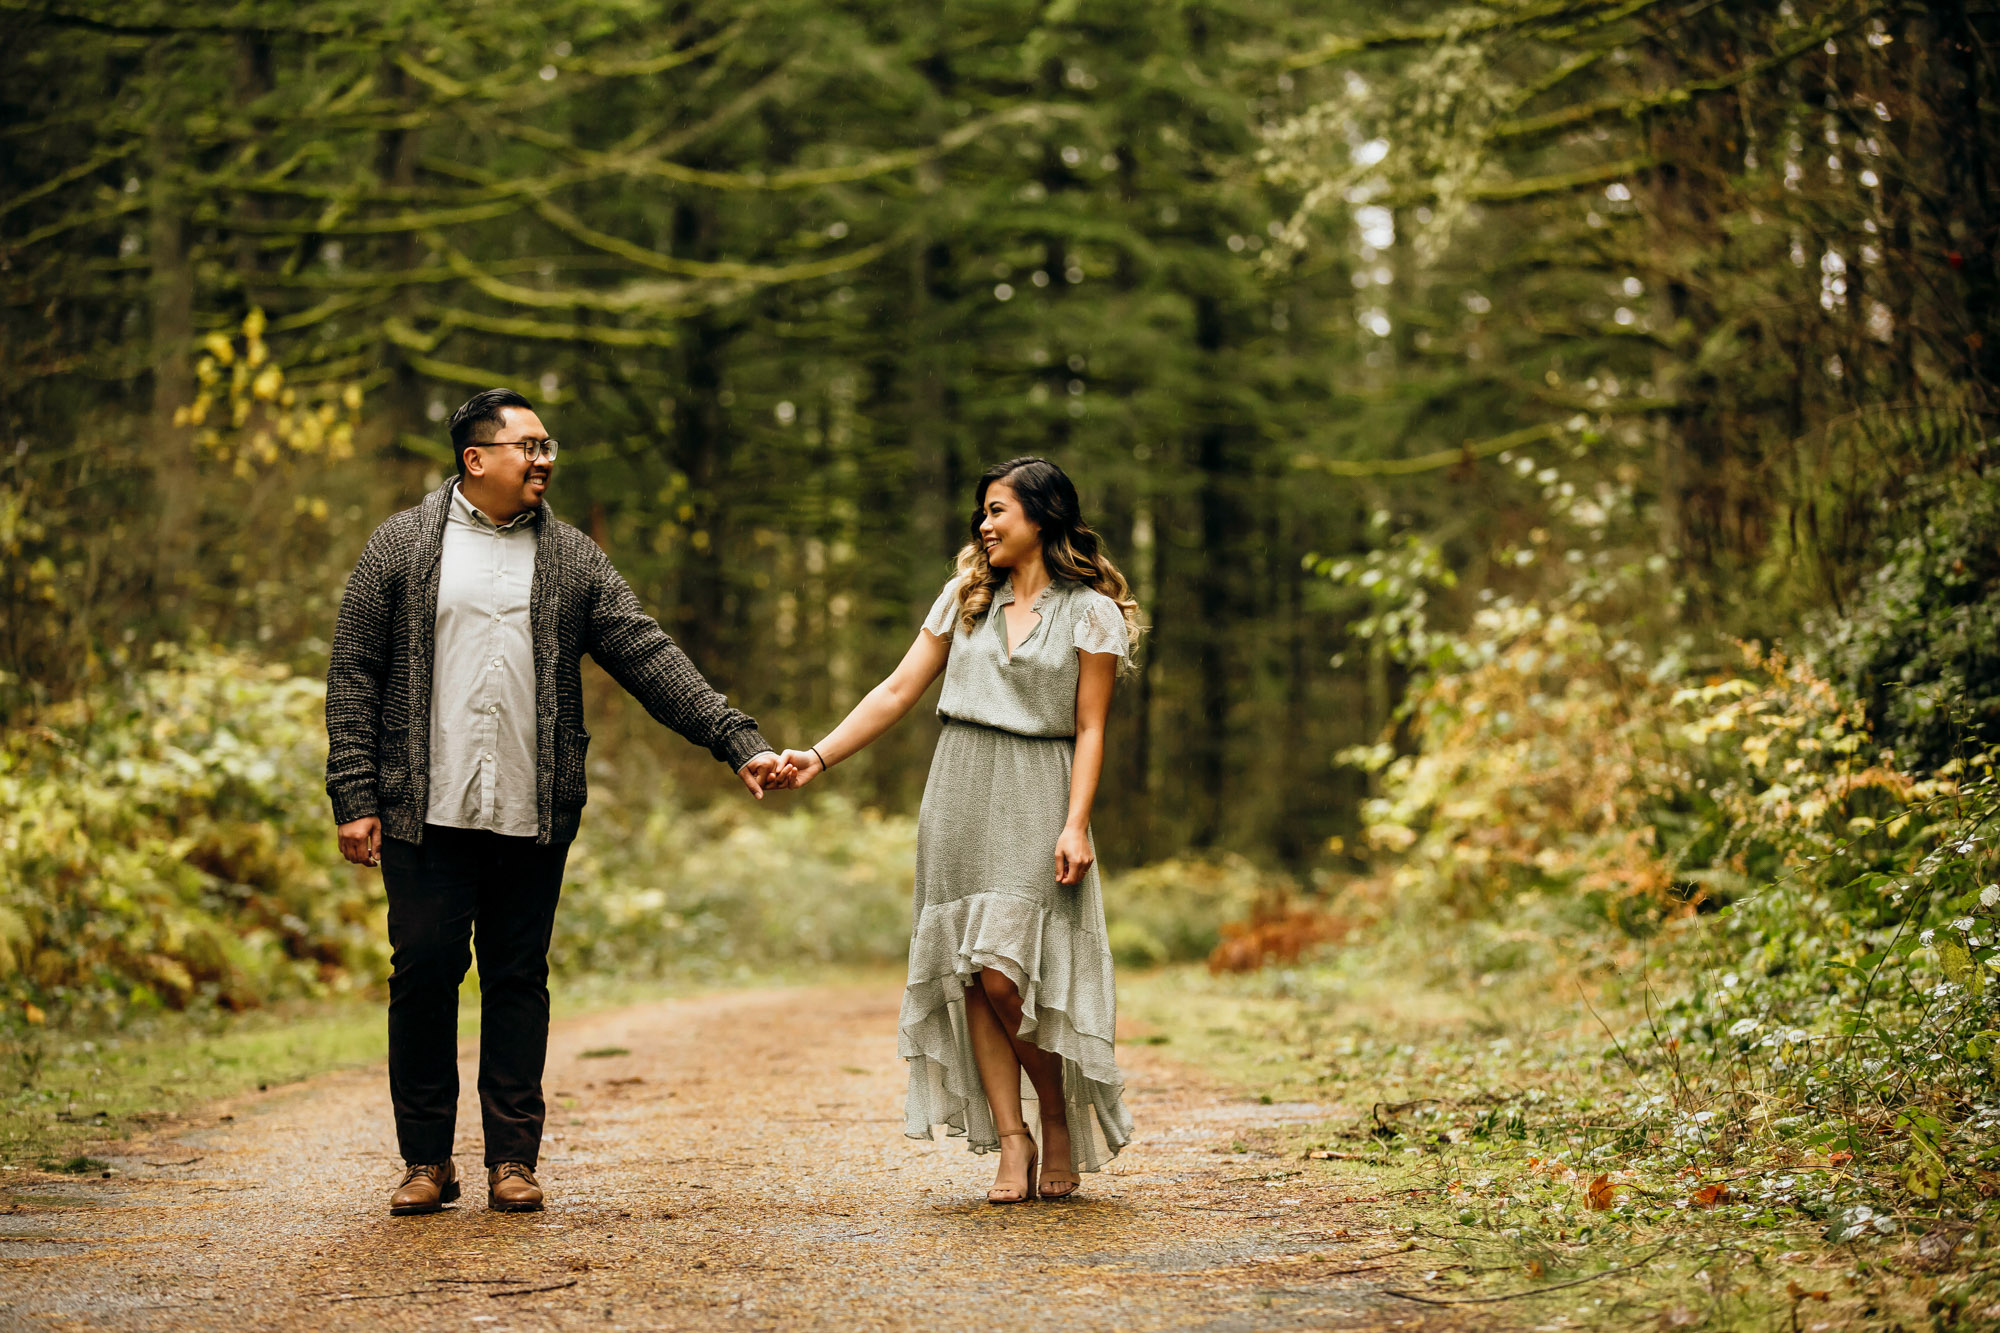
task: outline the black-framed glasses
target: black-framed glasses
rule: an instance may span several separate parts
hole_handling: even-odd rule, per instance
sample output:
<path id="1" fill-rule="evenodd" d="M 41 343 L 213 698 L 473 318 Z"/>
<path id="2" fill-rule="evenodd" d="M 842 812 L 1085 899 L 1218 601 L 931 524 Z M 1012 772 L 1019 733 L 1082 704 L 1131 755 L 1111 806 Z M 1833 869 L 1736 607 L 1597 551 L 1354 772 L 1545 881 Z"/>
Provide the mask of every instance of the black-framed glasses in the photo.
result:
<path id="1" fill-rule="evenodd" d="M 559 442 L 554 439 L 543 439 L 509 442 L 490 442 L 484 447 L 515 447 L 521 450 L 526 460 L 530 462 L 554 460 L 559 452 Z"/>

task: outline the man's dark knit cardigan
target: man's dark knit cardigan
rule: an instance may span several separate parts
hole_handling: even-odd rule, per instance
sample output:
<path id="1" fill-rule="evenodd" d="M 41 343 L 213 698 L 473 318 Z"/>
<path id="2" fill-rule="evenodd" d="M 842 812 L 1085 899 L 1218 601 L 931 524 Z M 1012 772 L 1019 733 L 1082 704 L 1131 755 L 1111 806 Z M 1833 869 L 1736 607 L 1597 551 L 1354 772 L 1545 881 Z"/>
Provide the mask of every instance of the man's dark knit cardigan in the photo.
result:
<path id="1" fill-rule="evenodd" d="M 428 807 L 431 700 L 440 563 L 454 477 L 416 506 L 387 519 L 370 538 L 344 592 L 330 655 L 326 707 L 329 753 L 326 784 L 338 824 L 377 814 L 387 836 L 420 843 Z M 535 565 L 530 601 L 536 703 L 538 843 L 564 842 L 574 838 L 587 797 L 585 758 L 589 737 L 584 724 L 579 660 L 587 652 L 658 720 L 735 768 L 770 747 L 751 718 L 728 705 L 639 602 L 602 550 L 577 528 L 554 519 L 545 502 L 537 513 Z"/>

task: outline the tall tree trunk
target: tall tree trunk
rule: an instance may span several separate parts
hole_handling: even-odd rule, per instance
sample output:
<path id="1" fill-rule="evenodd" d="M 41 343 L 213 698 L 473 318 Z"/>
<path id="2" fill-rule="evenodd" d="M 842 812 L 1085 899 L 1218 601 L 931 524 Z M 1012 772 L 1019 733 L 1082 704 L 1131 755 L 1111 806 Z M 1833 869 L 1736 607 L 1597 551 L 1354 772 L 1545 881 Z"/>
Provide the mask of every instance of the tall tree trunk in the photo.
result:
<path id="1" fill-rule="evenodd" d="M 1243 470 L 1222 403 L 1211 399 L 1199 407 L 1205 419 L 1196 428 L 1194 446 L 1200 543 L 1194 593 L 1199 620 L 1192 637 L 1196 646 L 1197 708 L 1190 731 L 1191 773 L 1196 789 L 1188 806 L 1193 816 L 1190 839 L 1196 848 L 1211 849 L 1221 839 L 1226 815 L 1231 726 L 1242 686 L 1235 637 L 1243 617 L 1240 537 L 1249 527 L 1242 503 Z M 1210 383 L 1223 383 L 1224 315 L 1219 298 L 1206 294 L 1196 298 L 1195 338 L 1201 375 Z"/>
<path id="2" fill-rule="evenodd" d="M 196 471 L 190 432 L 175 423 L 175 414 L 193 400 L 192 352 L 195 276 L 188 248 L 179 84 L 182 61 L 174 38 L 163 38 L 147 59 L 147 76 L 156 89 L 150 151 L 153 172 L 149 216 L 152 393 L 151 456 L 157 508 L 154 553 L 154 608 L 170 619 L 184 608 L 200 519 L 200 481 Z"/>
<path id="3" fill-rule="evenodd" d="M 384 443 L 404 441 L 425 457 L 433 456 L 447 444 L 428 417 L 428 405 L 423 378 L 405 356 L 396 356 L 387 388 L 375 410 L 377 429 Z M 403 190 L 415 185 L 420 133 L 415 127 L 384 130 L 376 144 L 375 175 L 382 183 Z M 395 62 L 395 52 L 385 51 L 378 75 L 378 85 L 387 100 L 405 110 L 415 109 L 411 80 Z M 415 269 L 421 252 L 419 238 L 413 230 L 392 234 L 385 242 L 384 267 L 393 271 Z M 421 299 L 417 290 L 406 286 L 392 302 L 397 319 L 412 325 Z"/>

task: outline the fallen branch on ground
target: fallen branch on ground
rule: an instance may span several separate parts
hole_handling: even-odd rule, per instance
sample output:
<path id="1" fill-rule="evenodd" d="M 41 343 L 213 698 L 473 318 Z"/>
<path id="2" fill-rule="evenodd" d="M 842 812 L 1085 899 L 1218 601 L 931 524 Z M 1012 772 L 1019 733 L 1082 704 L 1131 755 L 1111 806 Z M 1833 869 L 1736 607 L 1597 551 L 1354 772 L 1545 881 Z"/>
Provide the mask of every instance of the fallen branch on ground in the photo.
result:
<path id="1" fill-rule="evenodd" d="M 553 1291 L 576 1286 L 578 1282 L 577 1278 L 565 1281 L 547 1285 L 525 1288 L 519 1290 L 488 1293 L 490 1298 L 499 1298 Z"/>
<path id="2" fill-rule="evenodd" d="M 1630 1264 L 1605 1270 L 1579 1278 L 1518 1292 L 1486 1297 L 1436 1298 L 1398 1289 L 1382 1288 L 1382 1294 L 1420 1303 L 1443 1306 L 1494 1303 L 1534 1296 L 1584 1284 L 1605 1277 L 1638 1269 L 1663 1252 L 1671 1242 L 1664 1242 L 1643 1258 Z"/>

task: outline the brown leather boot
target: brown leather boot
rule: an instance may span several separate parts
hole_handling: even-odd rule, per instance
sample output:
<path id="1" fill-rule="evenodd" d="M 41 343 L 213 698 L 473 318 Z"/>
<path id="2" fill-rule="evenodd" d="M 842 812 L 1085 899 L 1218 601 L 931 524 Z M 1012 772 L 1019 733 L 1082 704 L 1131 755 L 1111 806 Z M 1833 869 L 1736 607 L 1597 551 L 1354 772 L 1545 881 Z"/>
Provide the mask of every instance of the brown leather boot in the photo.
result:
<path id="1" fill-rule="evenodd" d="M 503 1162 L 489 1168 L 489 1208 L 496 1211 L 519 1212 L 538 1211 L 543 1208 L 544 1196 L 531 1169 L 524 1164 L 516 1162 Z"/>
<path id="2" fill-rule="evenodd" d="M 393 1215 L 430 1214 L 460 1197 L 460 1189 L 453 1161 L 447 1160 L 441 1163 L 427 1164 L 408 1164 L 404 1180 L 391 1195 L 390 1210 Z"/>

